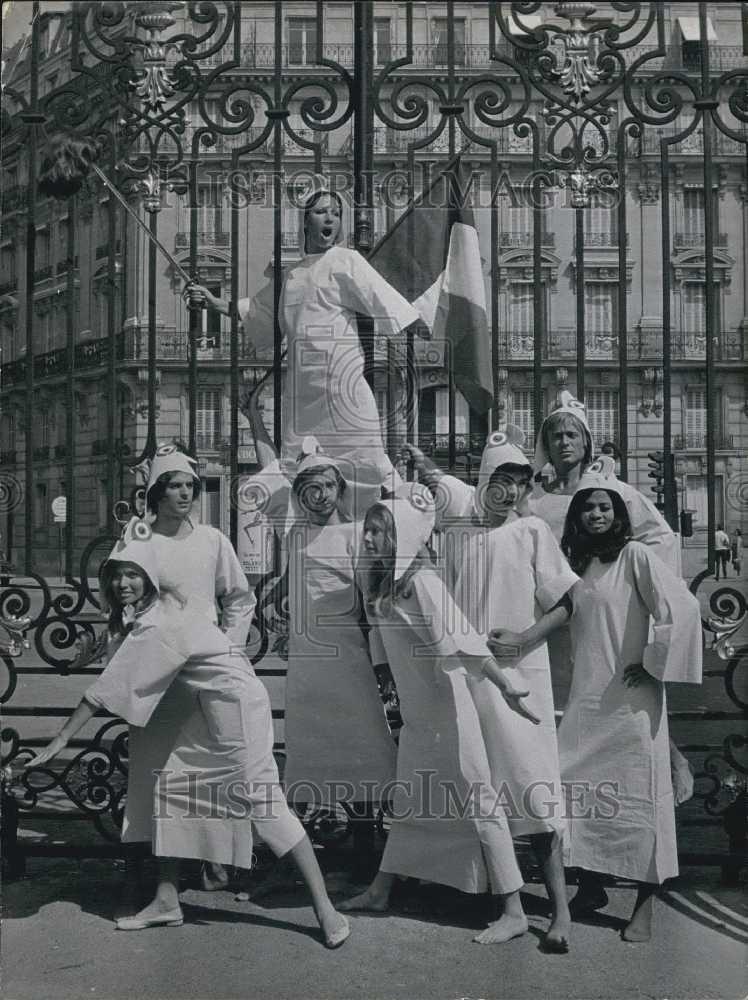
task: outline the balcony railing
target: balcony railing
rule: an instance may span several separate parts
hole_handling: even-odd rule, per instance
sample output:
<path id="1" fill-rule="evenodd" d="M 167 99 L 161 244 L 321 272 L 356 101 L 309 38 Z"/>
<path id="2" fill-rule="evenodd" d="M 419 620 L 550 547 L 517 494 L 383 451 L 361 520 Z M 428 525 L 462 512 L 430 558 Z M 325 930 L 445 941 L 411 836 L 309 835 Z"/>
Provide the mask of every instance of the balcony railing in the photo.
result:
<path id="1" fill-rule="evenodd" d="M 658 128 L 645 125 L 641 137 L 628 139 L 628 151 L 632 156 L 651 155 L 660 156 L 660 139 L 670 139 L 684 130 L 673 126 Z M 726 156 L 745 156 L 748 131 L 737 127 L 732 130 L 741 133 L 741 139 L 737 140 L 717 130 L 712 131 L 712 149 L 714 154 Z M 703 155 L 703 131 L 697 129 L 679 142 L 672 144 L 668 147 L 670 155 Z"/>
<path id="2" fill-rule="evenodd" d="M 705 450 L 707 446 L 707 437 L 706 433 L 696 434 L 680 435 L 673 438 L 673 449 L 692 450 Z M 715 446 L 716 450 L 734 450 L 736 446 L 733 435 L 729 435 L 718 433 L 715 436 Z"/>
<path id="3" fill-rule="evenodd" d="M 221 448 L 222 439 L 220 434 L 200 433 L 196 433 L 196 446 L 198 450 L 218 452 Z"/>
<path id="4" fill-rule="evenodd" d="M 683 249 L 704 247 L 705 243 L 705 237 L 704 233 L 690 233 L 676 232 L 674 238 L 674 247 Z M 727 247 L 728 243 L 728 237 L 726 233 L 722 232 L 717 232 L 713 234 L 713 245 L 717 247 Z"/>
<path id="5" fill-rule="evenodd" d="M 34 374 L 35 378 L 43 378 L 61 374 L 67 371 L 68 363 L 68 351 L 66 346 L 55 350 L 34 356 Z"/>
<path id="6" fill-rule="evenodd" d="M 163 361 L 188 362 L 190 337 L 189 331 L 177 331 L 173 332 L 157 331 L 157 360 Z M 131 361 L 142 361 L 148 358 L 148 330 L 131 331 L 122 334 L 122 345 L 118 352 L 118 360 Z M 230 359 L 230 338 L 228 334 L 220 337 L 220 343 L 215 347 L 215 338 L 208 335 L 204 337 L 198 336 L 197 345 L 198 355 L 202 361 L 209 360 L 222 361 Z M 239 333 L 239 360 L 256 360 L 256 352 L 250 338 Z"/>
<path id="7" fill-rule="evenodd" d="M 15 449 L 5 449 L 0 451 L 0 465 L 15 465 L 17 461 L 17 453 Z"/>
<path id="8" fill-rule="evenodd" d="M 25 206 L 28 190 L 28 185 L 16 184 L 5 189 L 2 193 L 0 203 L 3 213 L 10 212 Z"/>
<path id="9" fill-rule="evenodd" d="M 16 277 L 13 277 L 1 283 L 0 284 L 0 295 L 16 290 L 18 286 L 18 282 Z"/>
<path id="10" fill-rule="evenodd" d="M 33 461 L 41 461 L 49 459 L 50 449 L 49 445 L 41 445 L 33 448 Z"/>
<path id="11" fill-rule="evenodd" d="M 214 229 L 197 230 L 197 237 L 198 245 L 206 246 L 225 247 L 230 246 L 230 241 L 231 237 L 230 232 L 225 232 Z M 190 232 L 181 230 L 177 232 L 175 239 L 175 247 L 177 250 L 189 248 Z"/>
<path id="12" fill-rule="evenodd" d="M 26 358 L 22 357 L 11 362 L 3 363 L 0 369 L 0 388 L 5 389 L 15 385 L 19 385 L 25 383 Z"/>
<path id="13" fill-rule="evenodd" d="M 56 272 L 58 276 L 68 271 L 69 265 L 68 260 L 66 259 L 59 262 L 56 267 Z M 75 255 L 73 259 L 73 269 L 78 268 L 79 264 L 79 256 Z"/>
<path id="14" fill-rule="evenodd" d="M 679 44 L 672 44 L 666 47 L 665 56 L 648 60 L 639 69 L 643 73 L 660 71 L 664 68 L 681 68 L 693 72 L 700 72 L 700 60 Z M 251 69 L 271 70 L 275 67 L 276 47 L 270 43 L 244 43 L 240 49 L 240 65 L 235 72 Z M 318 70 L 329 73 L 327 67 L 316 65 L 316 44 L 281 46 L 281 65 L 287 69 Z M 456 68 L 485 68 L 498 65 L 491 62 L 489 44 L 474 44 L 456 43 L 453 48 L 453 60 Z M 449 59 L 449 50 L 445 44 L 422 44 L 413 44 L 410 56 L 411 60 L 403 69 L 430 67 L 447 67 Z M 743 67 L 743 51 L 741 47 L 709 44 L 710 70 L 715 73 Z M 353 68 L 354 46 L 343 42 L 322 45 L 323 58 L 335 61 L 349 69 Z M 409 55 L 405 44 L 390 44 L 377 49 L 375 64 L 380 67 L 392 60 L 405 58 Z M 508 58 L 521 64 L 527 61 L 525 53 L 497 35 L 497 55 Z M 210 68 L 233 59 L 233 47 L 227 46 L 224 51 L 204 58 L 196 51 L 195 56 L 201 67 Z M 620 51 L 621 56 L 628 67 L 643 56 L 656 52 L 654 45 L 641 45 Z M 175 62 L 177 57 L 175 52 L 170 58 Z"/>
<path id="15" fill-rule="evenodd" d="M 532 229 L 529 231 L 504 231 L 499 234 L 499 245 L 503 248 L 528 248 L 532 247 L 534 242 Z M 555 233 L 550 231 L 543 231 L 541 234 L 541 246 L 550 247 L 555 247 Z"/>
<path id="16" fill-rule="evenodd" d="M 618 247 L 620 242 L 617 230 L 607 230 L 605 231 L 589 231 L 584 233 L 584 248 L 609 247 Z M 625 233 L 625 245 L 629 247 L 629 234 Z M 574 252 L 576 252 L 576 241 L 574 241 Z"/>
<path id="17" fill-rule="evenodd" d="M 95 254 L 96 260 L 107 258 L 110 254 L 112 245 L 108 242 L 96 246 Z M 114 244 L 114 254 L 120 254 L 122 249 L 122 243 L 121 239 L 117 239 Z"/>
<path id="18" fill-rule="evenodd" d="M 52 265 L 48 264 L 39 268 L 34 271 L 34 282 L 37 283 L 48 279 L 53 276 L 54 269 Z"/>
<path id="19" fill-rule="evenodd" d="M 678 361 L 703 361 L 705 357 L 706 335 L 674 330 L 671 334 L 671 359 Z M 662 334 L 655 331 L 631 331 L 628 336 L 628 360 L 646 360 L 655 361 L 662 358 Z M 500 355 L 507 360 L 532 360 L 534 351 L 534 336 L 532 330 L 501 333 L 499 345 Z M 543 352 L 543 360 L 573 360 L 576 356 L 576 332 L 572 330 L 552 330 L 547 332 Z M 618 358 L 619 342 L 617 333 L 594 333 L 586 331 L 586 356 L 588 360 L 609 360 L 615 363 Z M 723 362 L 743 360 L 745 353 L 743 332 L 722 332 L 714 346 L 714 360 Z"/>

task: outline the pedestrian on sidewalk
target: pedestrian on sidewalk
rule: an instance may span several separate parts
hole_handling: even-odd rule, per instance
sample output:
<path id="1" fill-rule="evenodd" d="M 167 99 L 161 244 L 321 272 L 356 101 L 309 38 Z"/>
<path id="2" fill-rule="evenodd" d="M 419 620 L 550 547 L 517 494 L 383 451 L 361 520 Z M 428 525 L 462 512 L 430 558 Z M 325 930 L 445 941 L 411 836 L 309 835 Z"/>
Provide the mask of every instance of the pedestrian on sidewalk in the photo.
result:
<path id="1" fill-rule="evenodd" d="M 158 885 L 154 899 L 136 915 L 117 919 L 119 930 L 141 930 L 156 926 L 179 926 L 184 922 L 178 896 L 179 858 L 196 858 L 250 869 L 252 861 L 252 823 L 277 857 L 292 856 L 312 896 L 314 909 L 327 947 L 340 946 L 350 933 L 348 921 L 332 907 L 311 843 L 285 801 L 273 755 L 273 729 L 269 698 L 245 654 L 233 646 L 226 635 L 182 599 L 177 590 L 161 586 L 147 527 L 137 519 L 128 527 L 101 570 L 100 594 L 110 613 L 111 656 L 102 675 L 89 687 L 75 711 L 49 745 L 29 763 L 36 768 L 53 759 L 101 707 L 124 719 L 133 727 L 146 727 L 165 694 L 176 686 L 193 708 L 182 720 L 162 770 L 157 775 L 151 809 L 151 838 L 154 854 L 160 859 Z M 128 778 L 128 796 L 133 788 L 132 771 Z"/>
<path id="2" fill-rule="evenodd" d="M 734 530 L 731 546 L 731 557 L 732 565 L 735 571 L 736 576 L 740 577 L 742 566 L 742 555 L 743 549 L 742 532 L 737 526 Z"/>
<path id="3" fill-rule="evenodd" d="M 578 893 L 571 902 L 572 914 L 580 915 L 603 907 L 608 900 L 600 881 L 602 874 L 631 879 L 640 884 L 633 913 L 623 932 L 624 940 L 635 942 L 650 939 L 653 896 L 659 883 L 678 874 L 673 788 L 671 777 L 665 682 L 701 684 L 702 642 L 699 602 L 648 545 L 633 540 L 626 500 L 601 459 L 581 477 L 566 518 L 562 547 L 581 582 L 575 589 L 571 633 L 574 663 L 571 692 L 558 732 L 562 776 L 568 796 L 569 864 L 582 870 Z M 650 619 L 654 621 L 653 636 L 649 639 Z"/>
<path id="4" fill-rule="evenodd" d="M 727 567 L 731 549 L 731 544 L 729 536 L 725 531 L 722 524 L 718 524 L 715 533 L 715 581 L 720 580 L 720 567 L 722 571 L 723 580 L 727 578 Z"/>

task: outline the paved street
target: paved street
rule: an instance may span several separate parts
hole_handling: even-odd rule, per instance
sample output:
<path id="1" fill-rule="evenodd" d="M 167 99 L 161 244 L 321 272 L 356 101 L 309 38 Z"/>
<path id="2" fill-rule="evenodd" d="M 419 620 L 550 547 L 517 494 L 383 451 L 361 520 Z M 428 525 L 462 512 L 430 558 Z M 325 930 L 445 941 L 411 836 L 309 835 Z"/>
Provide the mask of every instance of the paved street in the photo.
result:
<path id="1" fill-rule="evenodd" d="M 109 861 L 34 861 L 29 864 L 30 879 L 6 885 L 4 896 L 4 996 L 9 1000 L 25 998 L 213 998 L 363 998 L 367 1000 L 489 998 L 735 998 L 744 997 L 748 988 L 745 965 L 748 936 L 748 903 L 740 890 L 719 887 L 716 870 L 690 870 L 670 886 L 656 906 L 656 928 L 650 945 L 624 944 L 617 935 L 635 896 L 632 887 L 614 888 L 605 914 L 575 925 L 570 955 L 545 955 L 540 949 L 540 934 L 545 925 L 542 889 L 533 883 L 524 894 L 532 931 L 504 946 L 481 947 L 470 940 L 481 923 L 481 903 L 466 897 L 433 900 L 426 888 L 412 892 L 389 917 L 353 916 L 353 935 L 339 952 L 323 949 L 301 890 L 288 887 L 247 902 L 236 902 L 231 892 L 207 893 L 188 888 L 182 893 L 185 925 L 132 933 L 116 932 L 112 925 L 122 885 L 122 873 Z M 343 874 L 328 873 L 328 882 L 338 898 L 349 894 L 354 887 Z"/>

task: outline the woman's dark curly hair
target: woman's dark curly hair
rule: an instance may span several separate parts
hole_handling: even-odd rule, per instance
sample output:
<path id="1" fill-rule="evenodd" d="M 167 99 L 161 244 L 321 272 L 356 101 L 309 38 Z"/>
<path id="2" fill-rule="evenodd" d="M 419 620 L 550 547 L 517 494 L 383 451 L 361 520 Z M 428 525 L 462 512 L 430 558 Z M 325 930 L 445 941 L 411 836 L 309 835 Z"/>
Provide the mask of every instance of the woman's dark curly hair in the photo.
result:
<path id="1" fill-rule="evenodd" d="M 159 504 L 165 495 L 167 487 L 173 475 L 182 475 L 181 471 L 174 470 L 162 474 L 148 491 L 146 495 L 146 503 L 148 510 L 157 515 Z M 202 484 L 200 478 L 193 478 L 193 501 L 199 497 L 202 488 Z"/>
<path id="2" fill-rule="evenodd" d="M 629 513 L 623 498 L 615 491 L 597 487 L 578 491 L 574 496 L 566 516 L 561 546 L 574 572 L 581 576 L 585 572 L 593 558 L 597 556 L 603 563 L 613 562 L 632 537 L 632 529 Z M 603 536 L 590 536 L 582 526 L 581 515 L 584 504 L 591 494 L 601 489 L 609 496 L 613 507 L 614 519 L 610 528 Z"/>

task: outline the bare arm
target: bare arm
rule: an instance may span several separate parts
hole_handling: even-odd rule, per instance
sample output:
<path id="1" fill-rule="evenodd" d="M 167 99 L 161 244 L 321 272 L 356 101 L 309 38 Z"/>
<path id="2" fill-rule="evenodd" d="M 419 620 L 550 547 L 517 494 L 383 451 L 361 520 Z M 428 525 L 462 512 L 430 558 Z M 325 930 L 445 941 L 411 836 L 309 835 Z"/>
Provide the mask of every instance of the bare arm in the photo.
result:
<path id="1" fill-rule="evenodd" d="M 500 661 L 519 660 L 534 648 L 545 642 L 549 635 L 566 623 L 572 615 L 572 604 L 571 597 L 572 591 L 568 591 L 554 607 L 540 618 L 535 624 L 521 633 L 503 629 L 493 629 L 489 637 L 488 646 L 494 656 Z"/>
<path id="2" fill-rule="evenodd" d="M 55 757 L 64 749 L 71 738 L 92 718 L 97 708 L 84 697 L 59 732 L 46 747 L 42 750 L 28 763 L 28 767 L 36 767 L 46 763 Z"/>

